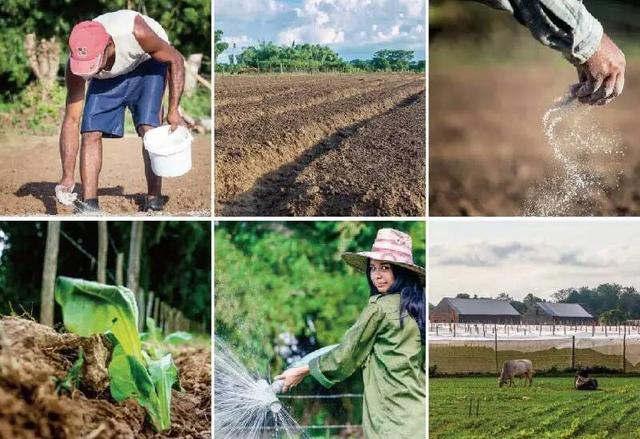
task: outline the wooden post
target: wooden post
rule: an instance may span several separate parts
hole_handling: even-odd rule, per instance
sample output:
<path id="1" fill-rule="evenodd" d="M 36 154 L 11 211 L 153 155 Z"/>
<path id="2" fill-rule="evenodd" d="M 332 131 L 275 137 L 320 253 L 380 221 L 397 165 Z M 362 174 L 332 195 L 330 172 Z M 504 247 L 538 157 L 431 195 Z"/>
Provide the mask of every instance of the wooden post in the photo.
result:
<path id="1" fill-rule="evenodd" d="M 202 63 L 203 55 L 198 53 L 189 55 L 185 61 L 185 72 L 186 72 L 184 84 L 184 94 L 188 96 L 192 95 L 197 88 L 197 78 Z"/>
<path id="2" fill-rule="evenodd" d="M 622 369 L 623 373 L 626 373 L 626 326 L 624 327 L 623 342 L 622 361 Z"/>
<path id="3" fill-rule="evenodd" d="M 108 230 L 106 221 L 98 221 L 98 244 L 97 267 L 97 282 L 105 284 L 106 282 L 106 271 L 108 251 Z"/>
<path id="4" fill-rule="evenodd" d="M 152 292 L 148 292 L 147 303 L 146 301 L 145 320 L 149 317 L 152 317 L 154 300 L 154 293 Z"/>
<path id="5" fill-rule="evenodd" d="M 495 357 L 496 373 L 500 373 L 499 369 L 498 354 L 497 335 L 497 331 L 495 331 L 494 342 Z"/>
<path id="6" fill-rule="evenodd" d="M 124 268 L 124 255 L 123 253 L 119 253 L 117 254 L 116 265 L 116 285 L 121 286 L 125 285 L 124 284 L 123 278 L 124 278 L 123 274 Z"/>
<path id="7" fill-rule="evenodd" d="M 131 232 L 127 273 L 127 288 L 131 290 L 134 294 L 138 291 L 139 283 L 140 263 L 143 229 L 144 222 L 140 221 L 133 221 L 131 225 Z"/>
<path id="8" fill-rule="evenodd" d="M 41 288 L 41 298 L 40 323 L 53 328 L 54 310 L 54 296 L 55 282 L 57 270 L 57 263 L 59 248 L 59 241 L 61 224 L 60 221 L 49 221 L 47 224 L 47 236 Z"/>
<path id="9" fill-rule="evenodd" d="M 573 369 L 575 369 L 575 335 L 573 335 L 572 338 L 572 350 L 571 367 Z"/>

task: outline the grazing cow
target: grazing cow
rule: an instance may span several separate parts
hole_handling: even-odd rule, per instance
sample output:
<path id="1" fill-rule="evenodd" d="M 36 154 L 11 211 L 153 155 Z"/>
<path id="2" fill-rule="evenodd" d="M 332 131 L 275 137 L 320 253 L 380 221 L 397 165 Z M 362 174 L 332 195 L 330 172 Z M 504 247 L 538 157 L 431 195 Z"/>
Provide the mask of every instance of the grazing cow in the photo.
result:
<path id="1" fill-rule="evenodd" d="M 509 360 L 504 362 L 499 379 L 499 385 L 501 388 L 503 384 L 509 383 L 509 387 L 513 386 L 513 378 L 516 377 L 525 378 L 525 386 L 528 380 L 529 386 L 531 386 L 534 372 L 532 362 L 527 359 L 520 359 L 516 360 Z"/>
<path id="2" fill-rule="evenodd" d="M 574 386 L 578 390 L 597 390 L 598 386 L 597 379 L 588 377 L 588 374 L 586 370 L 581 370 L 576 373 Z"/>

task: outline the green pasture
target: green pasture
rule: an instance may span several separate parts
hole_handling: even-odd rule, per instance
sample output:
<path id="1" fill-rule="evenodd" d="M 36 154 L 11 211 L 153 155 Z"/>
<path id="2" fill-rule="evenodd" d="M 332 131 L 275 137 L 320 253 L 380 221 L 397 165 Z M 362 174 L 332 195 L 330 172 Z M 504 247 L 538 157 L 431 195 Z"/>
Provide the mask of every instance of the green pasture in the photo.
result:
<path id="1" fill-rule="evenodd" d="M 640 438 L 640 417 L 636 416 L 640 408 L 640 377 L 597 377 L 601 389 L 590 392 L 573 390 L 573 376 L 534 378 L 533 387 L 524 387 L 524 381 L 515 380 L 517 388 L 499 388 L 496 377 L 432 378 L 429 382 L 429 424 L 430 438 L 480 439 L 484 438 L 503 439 L 547 438 L 551 439 L 584 438 L 596 439 L 611 438 Z"/>

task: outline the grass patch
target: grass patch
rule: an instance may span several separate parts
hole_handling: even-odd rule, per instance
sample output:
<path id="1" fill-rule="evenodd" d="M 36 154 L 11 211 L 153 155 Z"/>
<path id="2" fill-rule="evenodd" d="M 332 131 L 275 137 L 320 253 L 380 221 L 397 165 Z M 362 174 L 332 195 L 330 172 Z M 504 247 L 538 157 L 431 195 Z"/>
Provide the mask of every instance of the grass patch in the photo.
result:
<path id="1" fill-rule="evenodd" d="M 523 439 L 530 438 L 620 438 L 640 437 L 640 419 L 631 415 L 640 409 L 638 394 L 640 387 L 640 377 L 617 377 L 597 376 L 601 391 L 581 392 L 573 390 L 573 377 L 550 377 L 534 378 L 533 387 L 524 387 L 523 382 L 514 388 L 499 388 L 495 377 L 440 378 L 429 379 L 429 424 L 430 438 L 480 439 L 485 438 Z M 475 401 L 479 401 L 477 416 Z M 472 414 L 468 415 L 471 400 Z"/>

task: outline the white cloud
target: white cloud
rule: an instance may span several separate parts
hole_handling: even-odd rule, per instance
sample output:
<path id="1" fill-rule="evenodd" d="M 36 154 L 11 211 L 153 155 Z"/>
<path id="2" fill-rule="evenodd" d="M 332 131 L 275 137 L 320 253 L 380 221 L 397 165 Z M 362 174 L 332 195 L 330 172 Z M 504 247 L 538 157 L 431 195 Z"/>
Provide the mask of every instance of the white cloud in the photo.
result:
<path id="1" fill-rule="evenodd" d="M 281 0 L 257 1 L 216 0 L 216 25 L 226 33 L 249 35 L 254 41 L 269 40 L 281 44 L 289 44 L 293 41 L 297 42 L 326 44 L 341 52 L 350 52 L 358 57 L 372 56 L 373 51 L 388 48 L 416 50 L 420 58 L 424 57 L 425 19 L 425 0 L 315 0 L 287 1 Z"/>

